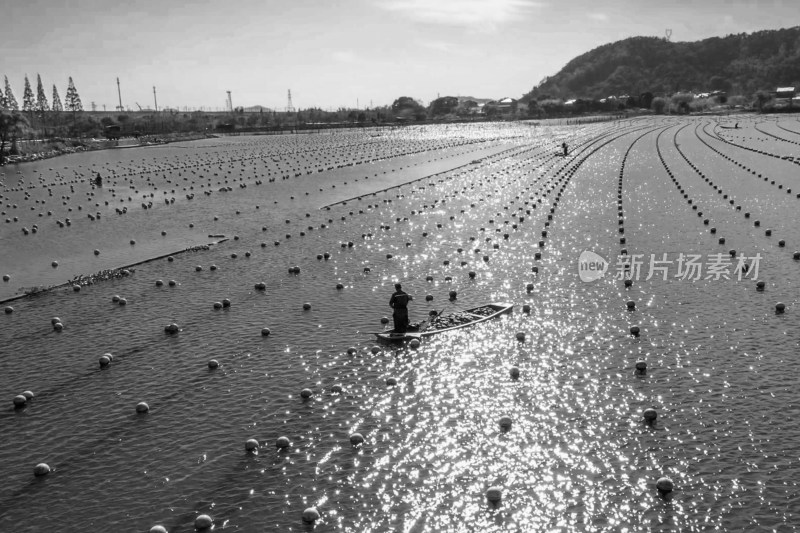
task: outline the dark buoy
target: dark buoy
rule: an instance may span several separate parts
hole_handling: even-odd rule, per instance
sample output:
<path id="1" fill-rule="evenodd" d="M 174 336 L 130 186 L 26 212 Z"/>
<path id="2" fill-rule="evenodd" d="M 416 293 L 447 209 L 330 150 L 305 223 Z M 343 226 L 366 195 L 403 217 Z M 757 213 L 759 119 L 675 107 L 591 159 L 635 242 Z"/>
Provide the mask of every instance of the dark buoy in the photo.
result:
<path id="1" fill-rule="evenodd" d="M 647 364 L 645 360 L 636 360 L 635 367 L 635 374 L 638 375 L 646 375 L 647 371 Z"/>
<path id="2" fill-rule="evenodd" d="M 657 490 L 663 495 L 673 491 L 674 486 L 673 482 L 670 478 L 666 477 L 662 477 L 657 480 L 656 485 Z"/>
<path id="3" fill-rule="evenodd" d="M 657 411 L 653 408 L 648 408 L 643 411 L 643 417 L 647 424 L 650 425 L 654 424 L 657 418 Z"/>

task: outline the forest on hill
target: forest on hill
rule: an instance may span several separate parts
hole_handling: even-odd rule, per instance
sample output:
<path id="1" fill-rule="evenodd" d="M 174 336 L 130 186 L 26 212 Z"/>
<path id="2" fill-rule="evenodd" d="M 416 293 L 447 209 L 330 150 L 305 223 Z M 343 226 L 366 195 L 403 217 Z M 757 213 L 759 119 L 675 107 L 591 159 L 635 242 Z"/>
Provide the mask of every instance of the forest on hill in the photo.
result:
<path id="1" fill-rule="evenodd" d="M 780 86 L 800 86 L 800 25 L 789 29 L 769 30 L 710 38 L 693 42 L 673 42 L 654 37 L 634 37 L 601 46 L 573 59 L 556 74 L 544 79 L 526 95 L 526 100 L 587 98 L 598 99 L 614 95 L 639 95 L 646 92 L 656 95 L 667 96 L 677 93 L 723 91 L 729 94 L 750 96 L 760 90 L 773 91 Z"/>

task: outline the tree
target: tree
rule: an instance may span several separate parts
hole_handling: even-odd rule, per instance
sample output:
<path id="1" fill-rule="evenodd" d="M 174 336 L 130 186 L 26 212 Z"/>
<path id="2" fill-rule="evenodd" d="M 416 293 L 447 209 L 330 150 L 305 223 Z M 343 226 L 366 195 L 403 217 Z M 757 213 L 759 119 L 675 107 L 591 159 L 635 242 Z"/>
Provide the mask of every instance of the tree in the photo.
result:
<path id="1" fill-rule="evenodd" d="M 667 103 L 665 99 L 661 97 L 654 97 L 651 103 L 652 108 L 656 114 L 661 114 L 663 113 Z"/>
<path id="2" fill-rule="evenodd" d="M 0 111 L 4 111 L 8 109 L 8 105 L 7 100 L 3 92 L 2 88 L 0 88 Z"/>
<path id="3" fill-rule="evenodd" d="M 50 111 L 50 107 L 46 96 L 44 90 L 41 78 L 39 74 L 37 74 L 37 98 L 35 106 L 36 111 L 43 112 Z"/>
<path id="4" fill-rule="evenodd" d="M 22 111 L 30 113 L 35 110 L 35 103 L 34 96 L 27 75 L 25 77 L 25 83 L 23 97 L 23 106 Z"/>
<path id="5" fill-rule="evenodd" d="M 5 159 L 5 147 L 10 139 L 12 147 L 11 153 L 15 152 L 16 138 L 21 134 L 28 125 L 27 119 L 17 111 L 8 111 L 4 110 L 0 112 L 0 163 L 3 163 Z"/>
<path id="6" fill-rule="evenodd" d="M 75 112 L 83 111 L 82 103 L 75 87 L 73 81 L 71 77 L 69 77 L 68 87 L 65 100 L 65 106 L 67 110 L 72 111 L 74 119 Z"/>
<path id="7" fill-rule="evenodd" d="M 7 76 L 5 76 L 5 96 L 7 103 L 8 110 L 13 111 L 18 111 L 19 107 L 18 103 L 13 93 L 9 82 Z"/>
<path id="8" fill-rule="evenodd" d="M 59 112 L 63 111 L 63 106 L 56 87 L 54 83 L 53 88 L 53 101 L 52 110 L 55 112 Z"/>

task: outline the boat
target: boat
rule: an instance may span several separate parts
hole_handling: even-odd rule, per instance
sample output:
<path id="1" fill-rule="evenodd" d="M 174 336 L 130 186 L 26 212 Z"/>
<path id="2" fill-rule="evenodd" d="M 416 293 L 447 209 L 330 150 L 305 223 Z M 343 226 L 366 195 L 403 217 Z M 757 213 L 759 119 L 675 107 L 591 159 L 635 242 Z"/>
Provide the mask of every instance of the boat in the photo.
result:
<path id="1" fill-rule="evenodd" d="M 378 340 L 388 342 L 399 342 L 425 338 L 442 333 L 467 327 L 496 318 L 501 315 L 512 312 L 513 304 L 505 303 L 490 303 L 446 316 L 440 314 L 418 324 L 410 324 L 406 332 L 402 333 L 397 332 L 393 329 L 375 333 Z"/>

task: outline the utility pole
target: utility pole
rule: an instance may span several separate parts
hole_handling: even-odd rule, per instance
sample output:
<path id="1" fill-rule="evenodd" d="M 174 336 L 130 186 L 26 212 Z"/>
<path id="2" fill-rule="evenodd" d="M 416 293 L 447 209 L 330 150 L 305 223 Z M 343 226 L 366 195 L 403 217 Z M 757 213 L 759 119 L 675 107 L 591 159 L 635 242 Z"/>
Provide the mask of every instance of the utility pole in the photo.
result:
<path id="1" fill-rule="evenodd" d="M 123 108 L 121 97 L 120 82 L 118 77 L 117 76 L 116 80 L 118 88 L 119 106 L 116 108 L 121 112 L 125 111 L 124 110 L 124 106 Z"/>
<path id="2" fill-rule="evenodd" d="M 225 92 L 227 92 L 227 98 L 228 110 L 229 112 L 233 112 L 233 109 L 231 95 L 231 91 L 229 90 Z"/>
<path id="3" fill-rule="evenodd" d="M 154 100 L 155 111 L 158 112 L 157 98 L 156 93 L 156 88 L 157 87 L 153 86 L 153 90 Z"/>

